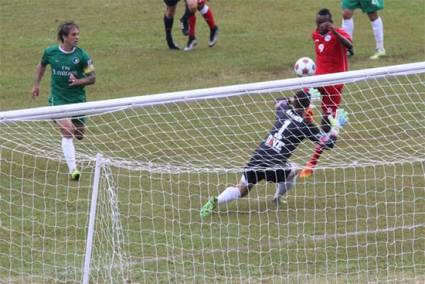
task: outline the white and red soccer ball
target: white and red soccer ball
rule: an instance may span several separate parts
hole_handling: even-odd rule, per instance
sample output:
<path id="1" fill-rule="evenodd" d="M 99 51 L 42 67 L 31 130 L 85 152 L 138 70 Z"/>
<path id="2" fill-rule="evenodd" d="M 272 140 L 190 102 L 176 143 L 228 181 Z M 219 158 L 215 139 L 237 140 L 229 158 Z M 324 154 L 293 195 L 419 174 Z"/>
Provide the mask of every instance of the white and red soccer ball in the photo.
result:
<path id="1" fill-rule="evenodd" d="M 307 76 L 311 76 L 315 74 L 316 70 L 316 65 L 314 61 L 311 58 L 307 57 L 302 57 L 297 60 L 294 66 L 294 70 L 297 75 L 301 77 Z"/>

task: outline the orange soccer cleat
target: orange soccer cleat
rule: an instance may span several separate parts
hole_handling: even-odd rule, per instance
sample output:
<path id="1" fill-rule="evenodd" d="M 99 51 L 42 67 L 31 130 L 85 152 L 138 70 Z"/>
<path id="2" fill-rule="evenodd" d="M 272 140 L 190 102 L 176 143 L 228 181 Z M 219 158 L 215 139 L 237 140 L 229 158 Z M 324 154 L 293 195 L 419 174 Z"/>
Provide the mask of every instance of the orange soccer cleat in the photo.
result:
<path id="1" fill-rule="evenodd" d="M 309 161 L 306 165 L 301 171 L 299 175 L 299 177 L 304 178 L 306 178 L 311 176 L 313 172 L 314 165 Z"/>

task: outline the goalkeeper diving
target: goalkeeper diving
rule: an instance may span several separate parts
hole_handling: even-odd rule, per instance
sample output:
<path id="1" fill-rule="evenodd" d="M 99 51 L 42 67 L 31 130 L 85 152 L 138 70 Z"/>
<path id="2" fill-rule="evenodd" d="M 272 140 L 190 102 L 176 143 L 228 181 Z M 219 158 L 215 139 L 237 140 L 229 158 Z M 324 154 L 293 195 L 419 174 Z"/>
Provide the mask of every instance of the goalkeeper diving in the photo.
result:
<path id="1" fill-rule="evenodd" d="M 218 197 L 211 197 L 205 205 L 200 209 L 200 215 L 202 219 L 208 217 L 218 205 L 238 199 L 247 195 L 254 185 L 263 180 L 270 182 L 276 183 L 276 190 L 273 200 L 276 204 L 280 204 L 285 193 L 294 185 L 296 179 L 301 169 L 296 165 L 287 161 L 302 141 L 307 138 L 326 149 L 332 149 L 336 143 L 338 130 L 347 123 L 347 117 L 344 111 L 341 109 L 336 117 L 330 117 L 332 128 L 330 132 L 326 133 L 321 130 L 309 117 L 307 111 L 310 108 L 311 96 L 307 91 L 298 91 L 294 97 L 279 99 L 275 103 L 276 111 L 276 120 L 273 127 L 269 133 L 253 153 L 251 159 L 244 168 L 244 172 L 239 183 L 235 186 L 227 187 Z"/>

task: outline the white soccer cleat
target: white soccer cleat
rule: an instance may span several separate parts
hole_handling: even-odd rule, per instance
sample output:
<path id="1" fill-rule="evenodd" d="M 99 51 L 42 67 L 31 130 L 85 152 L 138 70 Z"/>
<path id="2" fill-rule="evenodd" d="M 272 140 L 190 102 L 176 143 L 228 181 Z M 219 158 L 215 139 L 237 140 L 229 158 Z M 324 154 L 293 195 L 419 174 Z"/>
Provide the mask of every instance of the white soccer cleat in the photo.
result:
<path id="1" fill-rule="evenodd" d="M 208 43 L 209 47 L 213 47 L 217 42 L 218 38 L 219 30 L 217 26 L 215 26 L 210 32 L 210 36 L 209 41 Z"/>
<path id="2" fill-rule="evenodd" d="M 184 51 L 190 51 L 194 49 L 197 45 L 197 43 L 198 43 L 196 38 L 189 38 L 187 45 L 184 49 Z"/>

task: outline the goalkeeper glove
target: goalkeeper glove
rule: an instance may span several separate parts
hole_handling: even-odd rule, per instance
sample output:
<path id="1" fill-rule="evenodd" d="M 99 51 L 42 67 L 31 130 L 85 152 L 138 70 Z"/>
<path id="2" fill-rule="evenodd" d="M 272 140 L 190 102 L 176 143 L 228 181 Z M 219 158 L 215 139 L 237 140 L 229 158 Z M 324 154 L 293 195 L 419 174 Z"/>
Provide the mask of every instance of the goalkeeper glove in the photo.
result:
<path id="1" fill-rule="evenodd" d="M 315 88 L 310 88 L 309 87 L 308 92 L 310 95 L 310 97 L 311 101 L 320 100 L 321 98 L 321 94 L 319 90 Z"/>
<path id="2" fill-rule="evenodd" d="M 338 109 L 334 118 L 331 114 L 329 117 L 328 116 L 332 128 L 332 132 L 338 133 L 340 129 L 348 123 L 348 117 L 347 112 L 343 109 Z"/>

